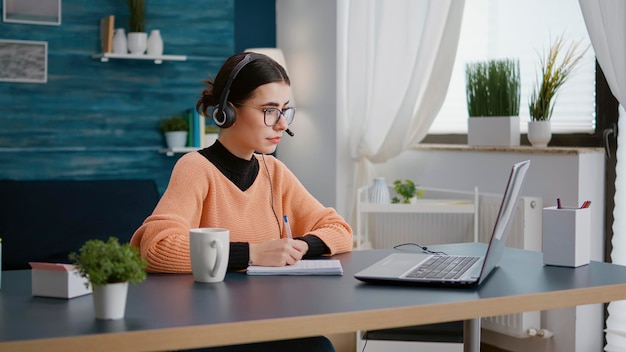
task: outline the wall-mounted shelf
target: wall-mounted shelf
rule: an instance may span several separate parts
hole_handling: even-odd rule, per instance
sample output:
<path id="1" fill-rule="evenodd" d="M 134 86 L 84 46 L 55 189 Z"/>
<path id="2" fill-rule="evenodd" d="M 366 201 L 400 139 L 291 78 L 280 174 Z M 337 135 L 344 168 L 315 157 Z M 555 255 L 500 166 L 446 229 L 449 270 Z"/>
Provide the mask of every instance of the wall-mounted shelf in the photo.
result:
<path id="1" fill-rule="evenodd" d="M 186 61 L 188 58 L 184 55 L 162 55 L 158 56 L 150 55 L 139 55 L 127 54 L 105 53 L 101 53 L 91 56 L 95 59 L 98 59 L 102 62 L 107 62 L 111 59 L 139 60 L 149 60 L 154 61 L 155 64 L 160 64 L 164 61 Z"/>
<path id="2" fill-rule="evenodd" d="M 162 153 L 166 154 L 168 156 L 173 156 L 174 154 L 185 153 L 198 150 L 201 148 L 193 147 L 183 147 L 181 148 L 168 148 L 160 149 L 159 152 Z"/>

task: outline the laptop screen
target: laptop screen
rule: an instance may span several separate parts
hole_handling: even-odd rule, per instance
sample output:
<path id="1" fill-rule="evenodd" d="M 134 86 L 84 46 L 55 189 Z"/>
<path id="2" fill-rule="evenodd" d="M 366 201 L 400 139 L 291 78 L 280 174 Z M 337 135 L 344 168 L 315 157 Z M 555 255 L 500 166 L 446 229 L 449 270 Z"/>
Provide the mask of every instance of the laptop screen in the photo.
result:
<path id="1" fill-rule="evenodd" d="M 487 275 L 499 262 L 502 256 L 504 249 L 510 230 L 513 220 L 512 218 L 519 199 L 524 177 L 530 165 L 530 159 L 516 164 L 512 167 L 499 211 L 494 227 L 492 235 L 485 258 L 481 272 L 479 284 L 484 280 Z"/>

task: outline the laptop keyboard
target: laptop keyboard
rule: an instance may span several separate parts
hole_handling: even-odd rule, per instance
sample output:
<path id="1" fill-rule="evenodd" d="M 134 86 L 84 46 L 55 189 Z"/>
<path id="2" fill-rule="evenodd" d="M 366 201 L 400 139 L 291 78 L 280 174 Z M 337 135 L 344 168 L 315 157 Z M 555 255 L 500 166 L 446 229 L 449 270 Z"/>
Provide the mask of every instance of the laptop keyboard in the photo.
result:
<path id="1" fill-rule="evenodd" d="M 425 278 L 430 279 L 434 278 L 443 279 L 457 279 L 463 275 L 480 257 L 460 256 L 433 256 L 410 272 L 406 277 L 411 278 Z"/>

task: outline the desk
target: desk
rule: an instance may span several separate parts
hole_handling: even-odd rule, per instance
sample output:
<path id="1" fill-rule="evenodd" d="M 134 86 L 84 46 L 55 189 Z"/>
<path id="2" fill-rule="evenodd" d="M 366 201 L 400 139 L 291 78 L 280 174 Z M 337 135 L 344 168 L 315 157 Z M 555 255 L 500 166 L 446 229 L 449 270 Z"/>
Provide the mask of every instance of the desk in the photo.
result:
<path id="1" fill-rule="evenodd" d="M 94 318 L 91 296 L 85 296 L 67 300 L 30 296 L 30 271 L 11 271 L 3 273 L 0 295 L 0 351 L 44 350 L 49 351 L 151 351 L 232 344 L 425 324 L 564 307 L 626 299 L 626 267 L 597 262 L 575 269 L 543 266 L 541 253 L 506 248 L 501 265 L 481 287 L 470 289 L 448 289 L 380 286 L 365 284 L 353 278 L 354 273 L 389 254 L 392 250 L 357 251 L 336 256 L 343 264 L 345 276 L 249 277 L 241 273 L 228 273 L 224 282 L 216 284 L 195 284 L 191 275 L 150 274 L 145 282 L 130 287 L 125 320 L 99 321 Z M 485 244 L 467 243 L 431 247 L 454 254 L 477 254 L 485 250 Z"/>

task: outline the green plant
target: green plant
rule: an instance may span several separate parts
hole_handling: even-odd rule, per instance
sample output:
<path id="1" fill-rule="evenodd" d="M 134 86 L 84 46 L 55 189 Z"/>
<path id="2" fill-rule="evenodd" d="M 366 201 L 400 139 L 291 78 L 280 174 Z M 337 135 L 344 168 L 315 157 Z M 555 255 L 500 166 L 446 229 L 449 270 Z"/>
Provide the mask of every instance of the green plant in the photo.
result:
<path id="1" fill-rule="evenodd" d="M 96 239 L 86 241 L 80 249 L 78 253 L 74 252 L 70 253 L 69 258 L 73 263 L 81 276 L 89 279 L 85 286 L 100 286 L 112 283 L 127 282 L 135 284 L 145 280 L 147 262 L 140 257 L 138 249 L 128 243 L 120 244 L 117 238 L 111 236 L 107 242 Z"/>
<path id="2" fill-rule="evenodd" d="M 126 0 L 129 10 L 129 32 L 145 32 L 145 13 L 144 0 Z"/>
<path id="3" fill-rule="evenodd" d="M 182 131 L 188 131 L 189 127 L 188 122 L 186 118 L 180 115 L 177 115 L 166 118 L 161 121 L 159 125 L 159 129 L 163 132 Z"/>
<path id="4" fill-rule="evenodd" d="M 402 180 L 398 179 L 393 182 L 394 190 L 397 195 L 392 198 L 392 204 L 400 203 L 409 204 L 411 198 L 415 197 L 419 197 L 423 195 L 424 191 L 417 188 L 417 186 L 413 181 L 408 179 L 403 182 Z M 402 199 L 398 198 L 399 195 Z"/>
<path id="5" fill-rule="evenodd" d="M 579 50 L 581 41 L 575 42 L 571 42 L 565 53 L 563 58 L 559 64 L 557 60 L 564 48 L 564 36 L 560 35 L 554 42 L 550 48 L 546 57 L 540 56 L 541 70 L 540 82 L 535 87 L 532 92 L 529 101 L 529 112 L 532 121 L 549 121 L 552 115 L 557 93 L 559 89 L 569 77 L 577 65 L 589 48 L 589 45 L 584 49 Z"/>
<path id="6" fill-rule="evenodd" d="M 466 94 L 469 117 L 511 116 L 515 116 L 519 115 L 521 85 L 520 76 L 519 61 L 511 59 L 494 59 L 486 61 L 466 63 Z"/>

